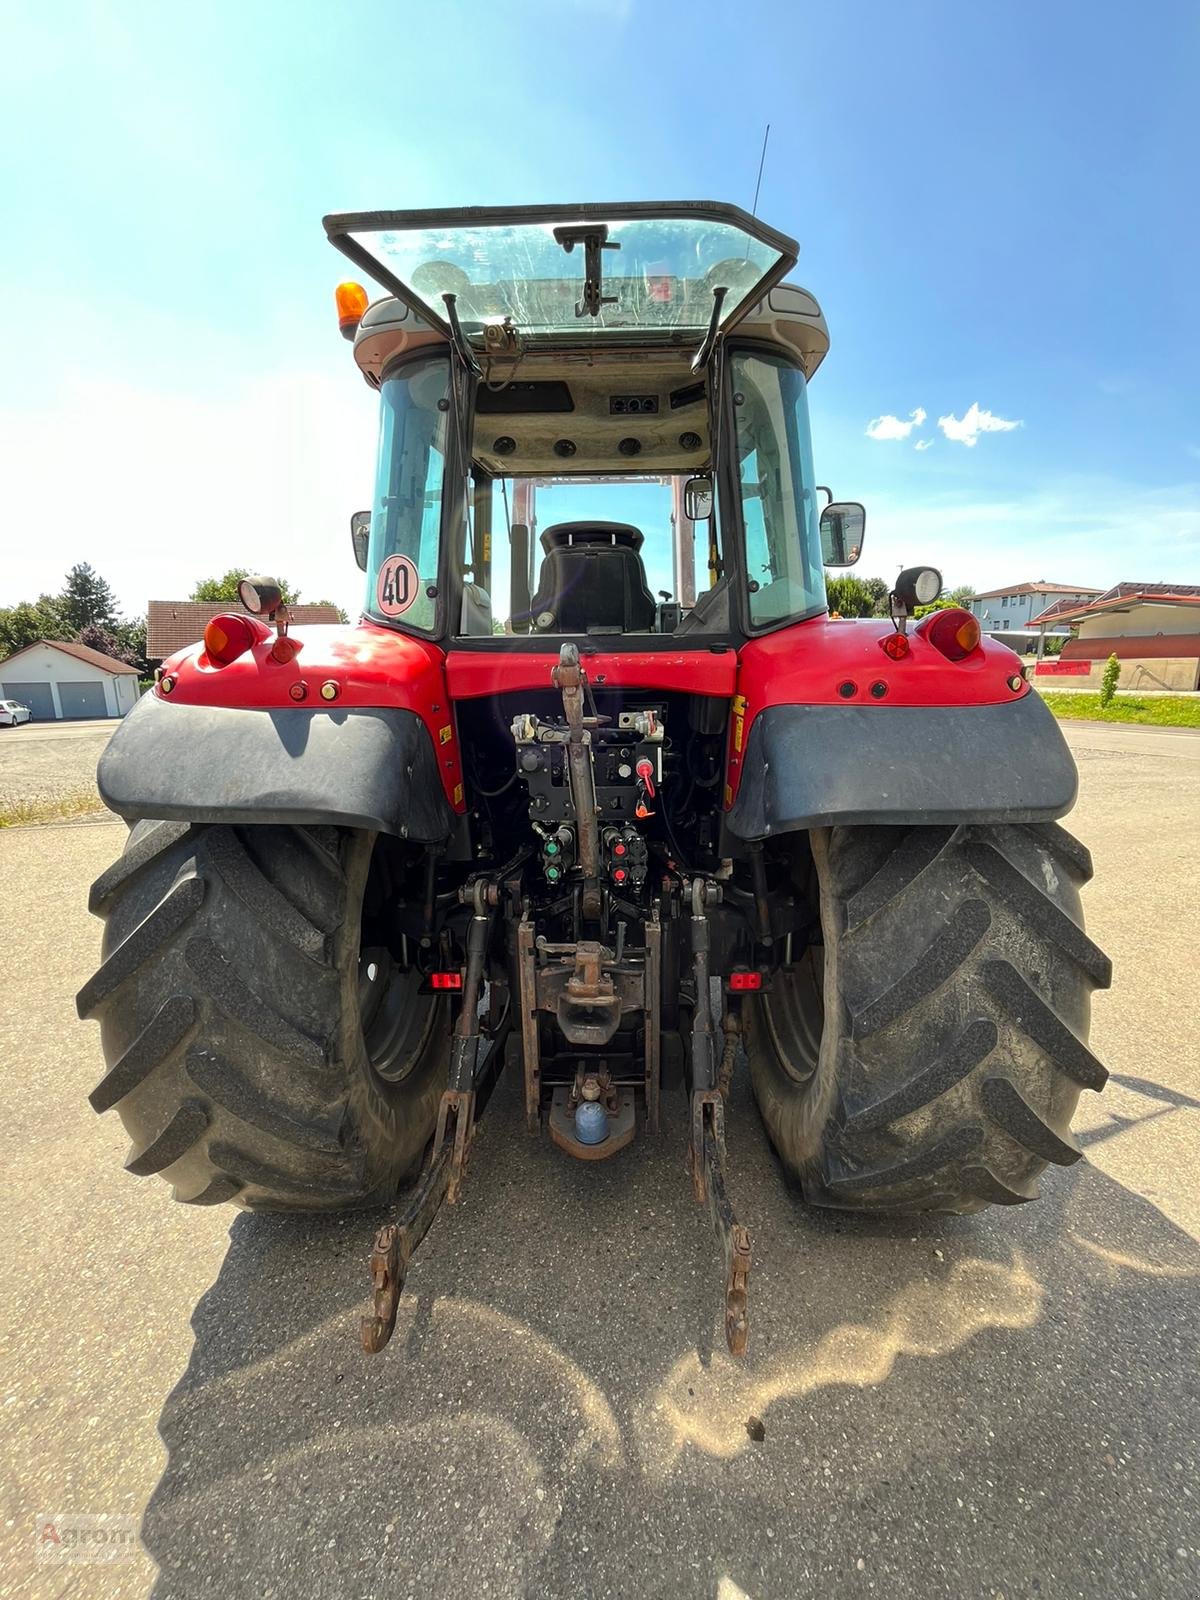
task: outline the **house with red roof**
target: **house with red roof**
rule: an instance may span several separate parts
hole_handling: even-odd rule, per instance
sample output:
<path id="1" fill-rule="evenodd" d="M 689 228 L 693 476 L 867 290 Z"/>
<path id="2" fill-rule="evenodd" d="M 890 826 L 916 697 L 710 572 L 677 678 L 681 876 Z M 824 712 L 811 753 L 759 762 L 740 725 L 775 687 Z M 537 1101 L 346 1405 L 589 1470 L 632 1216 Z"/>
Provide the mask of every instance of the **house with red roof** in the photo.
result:
<path id="1" fill-rule="evenodd" d="M 1039 660 L 1035 673 L 1040 679 L 1063 679 L 1063 687 L 1097 688 L 1108 656 L 1115 654 L 1121 663 L 1120 687 L 1129 689 L 1191 691 L 1200 688 L 1200 584 L 1126 582 L 1082 602 L 1061 601 L 1052 604 L 1033 619 L 1035 627 L 1058 631 L 1068 627 L 1073 634 L 1056 660 Z"/>
<path id="2" fill-rule="evenodd" d="M 148 604 L 146 657 L 151 663 L 159 662 L 200 640 L 209 621 L 219 615 L 241 610 L 236 602 L 211 602 L 150 600 Z M 288 607 L 291 623 L 296 626 L 337 624 L 342 620 L 338 608 L 329 603 L 295 603 Z"/>

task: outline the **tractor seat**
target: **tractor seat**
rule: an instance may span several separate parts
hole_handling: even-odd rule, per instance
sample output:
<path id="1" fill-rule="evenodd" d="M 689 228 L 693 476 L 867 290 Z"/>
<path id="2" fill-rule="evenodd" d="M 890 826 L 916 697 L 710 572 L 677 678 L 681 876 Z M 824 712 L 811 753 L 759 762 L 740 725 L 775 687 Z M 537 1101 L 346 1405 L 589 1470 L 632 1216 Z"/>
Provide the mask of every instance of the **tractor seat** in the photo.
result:
<path id="1" fill-rule="evenodd" d="M 542 532 L 540 541 L 545 552 L 531 609 L 534 618 L 549 612 L 554 618 L 545 631 L 585 634 L 589 629 L 626 632 L 652 632 L 656 615 L 656 601 L 648 588 L 640 551 L 644 536 L 635 526 L 611 522 L 580 521 L 555 524 Z"/>

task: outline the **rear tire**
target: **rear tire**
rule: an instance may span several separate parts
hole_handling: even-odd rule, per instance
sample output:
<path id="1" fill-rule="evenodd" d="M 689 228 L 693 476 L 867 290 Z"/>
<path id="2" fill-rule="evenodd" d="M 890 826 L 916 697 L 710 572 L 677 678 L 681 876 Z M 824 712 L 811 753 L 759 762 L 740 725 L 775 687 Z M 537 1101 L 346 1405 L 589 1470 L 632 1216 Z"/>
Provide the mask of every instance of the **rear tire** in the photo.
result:
<path id="1" fill-rule="evenodd" d="M 93 885 L 89 907 L 105 920 L 101 967 L 77 996 L 79 1015 L 99 1019 L 107 1073 L 89 1097 L 98 1112 L 115 1106 L 133 1142 L 126 1169 L 137 1175 L 161 1174 L 182 1202 L 292 1211 L 345 1209 L 385 1202 L 416 1166 L 432 1133 L 448 1059 L 449 1027 L 443 999 L 418 993 L 417 974 L 401 972 L 382 948 L 360 955 L 360 928 L 376 836 L 366 831 L 278 826 L 231 827 L 145 821 L 132 828 L 123 857 Z"/>
<path id="2" fill-rule="evenodd" d="M 1101 1089 L 1108 1074 L 1086 1047 L 1091 989 L 1110 984 L 1111 963 L 1083 933 L 1077 886 L 1091 876 L 1090 854 L 1058 825 L 831 829 L 811 834 L 825 942 L 779 973 L 749 1009 L 747 1050 L 756 1098 L 779 1157 L 812 1203 L 858 1210 L 966 1212 L 1034 1199 L 1040 1171 L 1079 1159 L 1069 1124 L 1082 1088 Z"/>

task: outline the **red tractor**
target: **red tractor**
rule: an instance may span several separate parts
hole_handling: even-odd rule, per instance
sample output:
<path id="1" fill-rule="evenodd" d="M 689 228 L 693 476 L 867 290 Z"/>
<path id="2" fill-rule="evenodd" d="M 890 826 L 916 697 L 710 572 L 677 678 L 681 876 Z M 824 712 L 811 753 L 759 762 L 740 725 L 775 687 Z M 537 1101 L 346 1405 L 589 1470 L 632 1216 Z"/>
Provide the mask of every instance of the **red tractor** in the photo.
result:
<path id="1" fill-rule="evenodd" d="M 81 1016 L 99 1018 L 108 1069 L 91 1102 L 118 1111 L 133 1141 L 128 1171 L 163 1174 L 181 1202 L 293 1211 L 400 1204 L 375 1241 L 368 1350 L 386 1343 L 412 1248 L 462 1181 L 476 1119 L 506 1058 L 521 1078 L 527 1126 L 584 1161 L 615 1157 L 682 1090 L 696 1197 L 709 1202 L 724 1251 L 727 1341 L 744 1349 L 751 1245 L 726 1192 L 722 1110 L 731 1075 L 744 1062 L 777 1154 L 812 1204 L 884 1212 L 972 1210 L 1034 1199 L 1041 1170 L 1079 1158 L 1069 1125 L 1081 1088 L 1101 1089 L 1106 1073 L 1086 1045 L 1090 990 L 1110 982 L 1110 963 L 1082 931 L 1079 898 L 1089 854 L 1057 825 L 1077 793 L 1071 755 L 1016 658 L 959 608 L 914 615 L 943 588 L 931 567 L 901 573 L 885 619 L 829 616 L 823 570 L 859 559 L 865 513 L 817 486 L 806 394 L 829 343 L 814 297 L 787 282 L 797 244 L 731 205 L 637 203 L 330 216 L 329 239 L 387 292 L 372 304 L 358 283 L 338 288 L 339 323 L 381 408 L 373 507 L 351 521 L 367 602 L 358 626 L 292 629 L 277 585 L 265 577 L 243 584 L 245 612 L 210 622 L 203 641 L 173 657 L 109 744 L 98 773 L 104 801 L 133 825 L 123 857 L 93 885 L 90 905 L 105 921 L 103 963 L 78 996 Z"/>

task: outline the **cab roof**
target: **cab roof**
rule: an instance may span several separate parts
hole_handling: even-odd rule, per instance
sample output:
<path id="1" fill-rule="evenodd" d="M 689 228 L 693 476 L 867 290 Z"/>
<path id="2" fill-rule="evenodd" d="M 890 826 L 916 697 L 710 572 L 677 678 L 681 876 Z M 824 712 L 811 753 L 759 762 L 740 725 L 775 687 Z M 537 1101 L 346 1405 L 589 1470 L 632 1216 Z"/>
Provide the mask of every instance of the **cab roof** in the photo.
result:
<path id="1" fill-rule="evenodd" d="M 452 337 L 455 318 L 468 341 L 483 349 L 489 326 L 509 324 L 527 346 L 556 347 L 697 344 L 711 330 L 728 331 L 767 296 L 798 260 L 798 244 L 737 207 L 706 200 L 370 212 L 329 215 L 323 220 L 328 237 L 338 249 L 443 337 Z"/>

